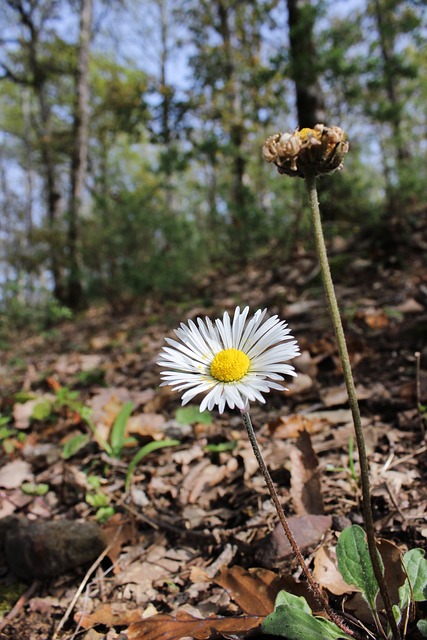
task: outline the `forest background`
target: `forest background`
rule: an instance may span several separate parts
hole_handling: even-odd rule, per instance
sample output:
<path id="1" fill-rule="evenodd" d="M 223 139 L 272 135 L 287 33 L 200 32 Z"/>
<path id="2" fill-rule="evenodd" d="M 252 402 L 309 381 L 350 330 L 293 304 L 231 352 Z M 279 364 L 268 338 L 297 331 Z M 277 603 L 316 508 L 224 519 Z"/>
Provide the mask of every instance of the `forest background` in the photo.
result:
<path id="1" fill-rule="evenodd" d="M 327 237 L 370 238 L 369 245 L 384 245 L 389 258 L 421 222 L 427 179 L 427 8 L 423 0 L 355 0 L 349 1 L 261 0 L 0 0 L 1 43 L 0 62 L 0 305 L 2 334 L 33 321 L 48 325 L 98 301 L 113 305 L 151 295 L 191 297 L 190 279 L 225 264 L 230 273 L 257 256 L 269 255 L 271 265 L 283 263 L 295 250 L 312 242 L 303 202 L 303 181 L 279 177 L 262 159 L 261 148 L 267 135 L 321 122 L 347 130 L 351 148 L 341 175 L 319 184 Z"/>

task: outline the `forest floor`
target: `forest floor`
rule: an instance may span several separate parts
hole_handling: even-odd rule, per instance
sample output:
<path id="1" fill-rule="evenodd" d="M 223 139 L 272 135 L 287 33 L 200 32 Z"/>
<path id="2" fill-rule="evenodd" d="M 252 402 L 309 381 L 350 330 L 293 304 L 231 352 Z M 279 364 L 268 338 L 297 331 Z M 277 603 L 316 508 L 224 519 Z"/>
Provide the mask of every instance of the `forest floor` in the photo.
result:
<path id="1" fill-rule="evenodd" d="M 287 321 L 303 352 L 294 362 L 299 377 L 289 381 L 289 391 L 269 393 L 265 405 L 252 405 L 251 414 L 263 453 L 298 541 L 332 605 L 371 624 L 359 595 L 339 579 L 333 555 L 339 532 L 350 523 L 362 523 L 357 451 L 352 445 L 352 422 L 315 256 L 301 250 L 286 266 L 272 264 L 275 251 L 236 274 L 211 273 L 182 302 L 145 300 L 141 306 L 125 313 L 97 307 L 40 335 L 17 335 L 1 356 L 0 551 L 1 639 L 63 638 L 152 640 L 156 638 L 263 637 L 256 629 L 272 608 L 279 589 L 305 593 L 297 566 L 284 539 L 237 411 L 201 416 L 196 408 L 181 412 L 179 396 L 159 385 L 158 355 L 167 337 L 180 322 L 200 316 L 219 317 L 237 306 L 263 307 Z M 427 243 L 423 234 L 413 234 L 411 246 L 394 255 L 368 248 L 362 256 L 342 240 L 331 247 L 331 260 L 356 383 L 370 464 L 376 534 L 401 549 L 426 546 L 427 468 L 426 421 L 417 404 L 427 404 Z M 133 413 L 127 422 L 125 444 L 120 439 L 119 411 L 130 401 Z M 132 474 L 128 467 L 135 453 L 148 444 Z"/>

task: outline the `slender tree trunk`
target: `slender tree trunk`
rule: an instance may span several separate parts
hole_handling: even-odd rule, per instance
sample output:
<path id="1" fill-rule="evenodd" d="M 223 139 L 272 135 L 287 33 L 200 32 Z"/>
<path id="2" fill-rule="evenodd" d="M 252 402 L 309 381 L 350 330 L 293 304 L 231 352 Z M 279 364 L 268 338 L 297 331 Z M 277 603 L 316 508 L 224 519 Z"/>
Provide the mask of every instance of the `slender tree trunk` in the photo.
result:
<path id="1" fill-rule="evenodd" d="M 324 102 L 316 68 L 316 52 L 313 37 L 313 31 L 315 15 L 315 9 L 311 4 L 310 0 L 287 0 L 289 34 L 291 66 L 291 74 L 296 90 L 296 104 L 299 127 L 313 127 L 318 123 L 326 124 L 325 119 Z"/>
<path id="2" fill-rule="evenodd" d="M 393 133 L 397 164 L 399 169 L 399 165 L 409 158 L 409 154 L 408 148 L 404 145 L 401 127 L 401 105 L 399 101 L 397 85 L 393 68 L 393 59 L 394 37 L 392 32 L 390 26 L 386 24 L 387 14 L 392 8 L 382 5 L 380 0 L 374 0 L 374 12 L 379 38 L 380 47 L 383 64 L 384 83 L 388 102 L 391 108 L 390 111 L 391 117 L 390 122 Z"/>
<path id="3" fill-rule="evenodd" d="M 172 151 L 173 141 L 173 133 L 171 129 L 171 105 L 172 89 L 168 83 L 167 72 L 167 65 L 169 61 L 169 29 L 167 0 L 157 0 L 157 2 L 160 18 L 160 36 L 161 42 L 160 65 L 160 92 L 162 97 L 161 110 L 161 121 L 162 139 L 165 146 L 166 153 L 169 157 L 173 157 Z M 174 169 L 169 162 L 165 162 L 165 203 L 168 211 L 172 214 L 174 209 L 173 194 L 173 182 L 172 178 Z"/>
<path id="4" fill-rule="evenodd" d="M 87 167 L 89 124 L 89 57 L 92 23 L 92 0 L 81 0 L 80 17 L 80 37 L 76 79 L 76 99 L 74 115 L 74 144 L 71 169 L 71 190 L 68 217 L 68 239 L 69 267 L 67 302 L 71 308 L 76 309 L 84 307 L 84 297 L 81 276 L 81 270 L 79 244 L 79 227 L 83 203 L 84 189 Z"/>
<path id="5" fill-rule="evenodd" d="M 241 258 L 245 258 L 248 248 L 248 231 L 246 223 L 247 217 L 247 201 L 244 180 L 246 161 L 243 148 L 245 139 L 245 131 L 242 114 L 241 89 L 239 85 L 238 75 L 236 71 L 233 53 L 232 34 L 228 4 L 221 0 L 217 0 L 217 6 L 219 21 L 219 31 L 222 38 L 225 57 L 224 77 L 227 83 L 226 92 L 229 102 L 229 111 L 232 173 L 231 194 L 232 224 L 236 232 L 237 242 L 237 249 Z"/>
<path id="6" fill-rule="evenodd" d="M 17 7 L 23 25 L 28 29 L 30 36 L 28 43 L 29 66 L 32 77 L 31 82 L 39 107 L 40 123 L 38 127 L 38 134 L 42 161 L 45 177 L 45 193 L 47 209 L 47 217 L 50 229 L 50 266 L 54 289 L 54 297 L 63 303 L 65 297 L 61 260 L 62 249 L 59 240 L 58 222 L 60 215 L 61 198 L 57 179 L 54 155 L 52 149 L 51 111 L 46 93 L 46 76 L 38 57 L 39 34 L 32 20 L 31 12 L 26 13 L 24 6 L 20 3 Z"/>
<path id="7" fill-rule="evenodd" d="M 33 205 L 34 195 L 33 164 L 32 160 L 33 152 L 31 141 L 31 124 L 30 120 L 31 116 L 30 109 L 30 95 L 27 87 L 22 90 L 22 109 L 24 126 L 23 135 L 23 140 L 25 152 L 24 164 L 26 176 L 26 183 L 25 187 L 26 197 L 26 206 L 27 212 L 26 229 L 27 241 L 31 246 L 31 242 L 33 233 Z"/>

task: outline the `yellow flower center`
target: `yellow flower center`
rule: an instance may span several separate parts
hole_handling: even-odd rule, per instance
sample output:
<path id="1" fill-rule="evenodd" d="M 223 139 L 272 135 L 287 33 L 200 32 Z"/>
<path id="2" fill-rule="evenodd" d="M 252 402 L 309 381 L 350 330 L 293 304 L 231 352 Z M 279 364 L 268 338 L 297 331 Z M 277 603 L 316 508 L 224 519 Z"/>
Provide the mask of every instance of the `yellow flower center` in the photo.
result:
<path id="1" fill-rule="evenodd" d="M 320 140 L 322 134 L 321 131 L 316 130 L 311 128 L 304 128 L 300 130 L 297 133 L 300 138 L 302 142 L 306 142 L 310 134 L 316 138 L 318 140 Z"/>
<path id="2" fill-rule="evenodd" d="M 211 375 L 217 380 L 223 382 L 234 382 L 239 380 L 245 376 L 249 369 L 250 365 L 250 360 L 246 354 L 239 350 L 234 348 L 229 348 L 218 353 L 213 359 L 210 368 Z"/>

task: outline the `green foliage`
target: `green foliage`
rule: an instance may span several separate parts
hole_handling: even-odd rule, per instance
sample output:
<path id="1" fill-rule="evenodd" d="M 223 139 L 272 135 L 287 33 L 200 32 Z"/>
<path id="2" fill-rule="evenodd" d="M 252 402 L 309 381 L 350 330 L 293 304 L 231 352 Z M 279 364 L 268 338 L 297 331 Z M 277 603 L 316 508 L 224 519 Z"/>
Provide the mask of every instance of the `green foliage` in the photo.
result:
<path id="1" fill-rule="evenodd" d="M 421 602 L 427 599 L 427 561 L 424 550 L 416 548 L 405 553 L 403 557 L 403 564 L 405 568 L 407 576 L 405 582 L 399 589 L 399 607 L 402 612 L 408 606 L 410 602 Z"/>
<path id="2" fill-rule="evenodd" d="M 33 409 L 31 417 L 35 420 L 41 421 L 45 420 L 50 417 L 53 411 L 53 405 L 54 403 L 47 399 L 43 399 L 36 404 Z"/>
<path id="3" fill-rule="evenodd" d="M 89 292 L 112 296 L 142 295 L 150 291 L 176 294 L 178 290 L 188 286 L 196 272 L 201 272 L 206 262 L 202 239 L 194 221 L 189 214 L 171 211 L 164 201 L 164 192 L 160 180 L 152 174 L 142 172 L 142 185 L 126 191 L 118 184 L 120 191 L 113 201 L 107 200 L 104 194 L 100 194 L 95 200 L 95 216 L 88 222 L 83 249 L 85 260 L 92 272 L 88 282 Z"/>
<path id="4" fill-rule="evenodd" d="M 110 505 L 110 500 L 106 493 L 105 493 L 99 488 L 100 484 L 99 479 L 92 475 L 92 481 L 94 486 L 93 491 L 87 493 L 85 498 L 87 503 L 88 504 L 96 509 L 95 519 L 102 524 L 114 515 L 115 511 L 114 507 Z M 98 482 L 93 482 L 94 477 Z"/>
<path id="5" fill-rule="evenodd" d="M 9 583 L 5 584 L 0 584 L 0 615 L 3 619 L 7 614 L 25 593 L 28 589 L 28 584 L 24 583 L 16 582 Z"/>
<path id="6" fill-rule="evenodd" d="M 419 630 L 423 637 L 427 638 L 427 619 L 423 619 L 418 621 L 417 626 L 418 630 Z"/>
<path id="7" fill-rule="evenodd" d="M 278 130 L 295 128 L 294 99 L 290 92 L 292 68 L 299 65 L 302 74 L 316 72 L 325 94 L 327 121 L 349 129 L 350 149 L 343 173 L 319 186 L 324 219 L 333 224 L 332 232 L 351 235 L 366 228 L 382 237 L 390 212 L 408 221 L 408 241 L 425 189 L 427 165 L 424 136 L 427 96 L 427 61 L 422 3 L 387 0 L 372 1 L 338 12 L 332 3 L 320 2 L 305 6 L 301 29 L 313 31 L 316 59 L 307 51 L 298 62 L 290 59 L 277 2 L 225 3 L 219 12 L 216 4 L 191 0 L 168 15 L 170 34 L 178 22 L 187 33 L 190 47 L 181 47 L 174 37 L 163 52 L 165 65 L 172 68 L 177 50 L 185 59 L 189 87 L 182 89 L 178 76 L 165 77 L 149 68 L 143 55 L 135 64 L 131 56 L 118 58 L 114 46 L 100 50 L 94 43 L 90 58 L 90 113 L 89 162 L 84 216 L 79 222 L 80 273 L 89 303 L 100 298 L 112 302 L 154 293 L 177 297 L 190 293 L 193 280 L 213 264 L 236 266 L 260 252 L 270 252 L 274 264 L 276 245 L 288 256 L 296 244 L 310 242 L 311 234 L 299 197 L 303 184 L 281 178 L 262 162 L 260 151 L 264 138 Z M 9 331 L 30 327 L 42 332 L 71 317 L 62 286 L 69 278 L 70 241 L 67 198 L 70 191 L 77 42 L 62 38 L 58 3 L 27 3 L 26 19 L 13 3 L 7 3 L 10 27 L 23 35 L 17 44 L 5 43 L 0 98 L 2 205 L 5 221 L 2 254 L 6 275 L 0 286 L 0 338 L 6 339 Z M 52 201 L 62 204 L 54 215 L 49 207 Z M 162 51 L 161 39 L 152 49 Z M 34 19 L 38 28 L 28 28 Z"/>
<path id="8" fill-rule="evenodd" d="M 343 530 L 339 538 L 336 553 L 337 553 L 338 567 L 341 574 L 347 584 L 355 586 L 361 590 L 362 594 L 373 612 L 376 611 L 376 599 L 379 588 L 374 573 L 364 530 L 359 525 L 354 525 Z"/>
<path id="9" fill-rule="evenodd" d="M 51 292 L 41 289 L 34 295 L 32 291 L 27 291 L 25 287 L 17 282 L 6 282 L 0 286 L 0 335 L 7 335 L 12 331 L 25 329 L 35 331 L 43 331 L 51 328 L 66 320 L 70 320 L 74 317 L 72 311 L 53 297 Z"/>
<path id="10" fill-rule="evenodd" d="M 77 434 L 65 442 L 62 452 L 62 457 L 66 460 L 72 457 L 88 444 L 90 440 L 89 436 L 86 434 Z"/>
<path id="11" fill-rule="evenodd" d="M 25 442 L 26 434 L 8 425 L 11 420 L 10 416 L 0 416 L 0 442 L 2 447 L 4 451 L 7 455 L 11 454 L 19 443 Z"/>
<path id="12" fill-rule="evenodd" d="M 334 640 L 347 639 L 352 637 L 346 634 L 333 623 L 324 618 L 313 616 L 312 612 L 307 602 L 304 597 L 296 596 L 285 591 L 280 591 L 276 599 L 274 612 L 266 617 L 261 626 L 263 632 L 268 634 L 286 638 L 289 640 L 320 640 Z"/>
<path id="13" fill-rule="evenodd" d="M 105 507 L 109 506 L 110 502 L 109 498 L 102 490 L 98 490 L 95 492 L 86 494 L 86 500 L 87 504 L 96 508 Z"/>
<path id="14" fill-rule="evenodd" d="M 265 633 L 287 638 L 289 640 L 314 640 L 323 639 L 336 640 L 349 637 L 333 623 L 322 618 L 314 617 L 305 599 L 281 590 L 276 599 L 274 612 L 267 617 L 261 627 Z M 336 551 L 339 570 L 345 582 L 358 588 L 369 605 L 379 630 L 381 629 L 379 621 L 376 599 L 379 589 L 374 575 L 367 545 L 365 532 L 357 524 L 345 529 L 340 535 Z M 403 555 L 403 563 L 407 576 L 405 582 L 399 589 L 399 603 L 393 606 L 394 615 L 398 624 L 402 622 L 403 616 L 410 604 L 427 600 L 427 560 L 422 549 L 412 549 Z M 422 635 L 427 631 L 426 620 L 419 620 L 417 625 Z"/>
<path id="15" fill-rule="evenodd" d="M 115 514 L 115 510 L 112 506 L 108 506 L 106 507 L 102 507 L 98 508 L 96 514 L 95 513 L 95 518 L 100 524 L 104 524 L 110 518 Z"/>
<path id="16" fill-rule="evenodd" d="M 110 436 L 111 454 L 113 457 L 120 458 L 121 456 L 124 445 L 130 442 L 135 442 L 135 440 L 126 438 L 125 433 L 128 420 L 133 410 L 134 406 L 132 402 L 128 402 L 124 404 L 116 418 L 112 427 Z"/>
<path id="17" fill-rule="evenodd" d="M 93 369 L 81 371 L 76 375 L 75 379 L 78 384 L 84 387 L 88 387 L 96 385 L 99 386 L 105 386 L 105 370 L 101 368 L 95 368 Z"/>
<path id="18" fill-rule="evenodd" d="M 47 494 L 49 490 L 49 485 L 44 483 L 40 483 L 36 484 L 31 482 L 21 484 L 21 490 L 25 495 L 38 496 L 42 496 Z"/>
<path id="19" fill-rule="evenodd" d="M 125 487 L 125 491 L 128 492 L 129 491 L 133 475 L 137 466 L 141 461 L 145 457 L 151 453 L 161 448 L 167 447 L 171 447 L 179 445 L 181 443 L 177 440 L 165 440 L 161 441 L 153 441 L 149 443 L 140 449 L 134 456 L 129 464 L 126 476 Z"/>
<path id="20" fill-rule="evenodd" d="M 208 411 L 200 412 L 199 406 L 190 404 L 180 408 L 176 410 L 175 417 L 177 422 L 182 425 L 186 424 L 190 424 L 190 425 L 199 423 L 206 424 L 212 424 L 212 414 Z"/>
<path id="21" fill-rule="evenodd" d="M 237 441 L 234 440 L 230 442 L 225 442 L 217 444 L 209 444 L 204 447 L 204 451 L 211 453 L 220 453 L 228 451 L 233 451 L 237 445 Z"/>

